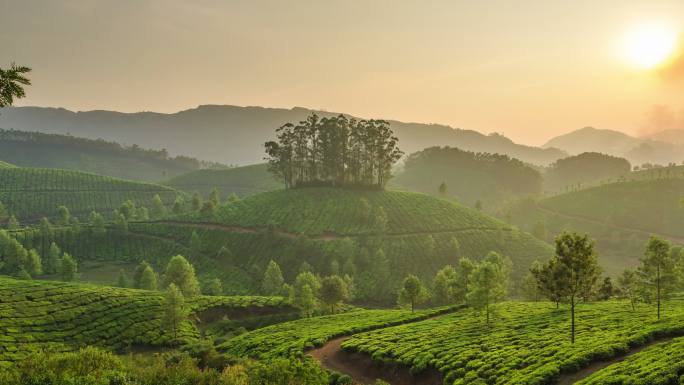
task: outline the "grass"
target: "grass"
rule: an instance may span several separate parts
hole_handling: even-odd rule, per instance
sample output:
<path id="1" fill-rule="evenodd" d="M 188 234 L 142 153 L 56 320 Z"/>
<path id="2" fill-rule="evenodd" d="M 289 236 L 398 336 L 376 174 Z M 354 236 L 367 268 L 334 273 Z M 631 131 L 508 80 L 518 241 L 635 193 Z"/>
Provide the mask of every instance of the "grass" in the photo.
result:
<path id="1" fill-rule="evenodd" d="M 172 336 L 161 324 L 163 293 L 148 291 L 46 281 L 22 281 L 0 276 L 0 364 L 19 360 L 37 350 L 71 351 L 88 344 L 113 349 L 122 349 L 132 345 L 144 345 L 161 346 L 172 342 Z M 285 306 L 284 299 L 277 297 L 214 297 L 201 296 L 187 300 L 193 313 L 216 307 L 239 309 L 258 308 L 266 306 Z M 186 321 L 182 327 L 180 339 L 186 341 L 195 340 L 200 334 L 191 322 Z"/>
<path id="2" fill-rule="evenodd" d="M 581 385 L 659 385 L 680 384 L 684 383 L 684 338 L 677 338 L 669 342 L 657 344 L 627 358 L 623 361 L 609 366 L 596 372 L 585 379 L 576 384 Z"/>
<path id="3" fill-rule="evenodd" d="M 445 375 L 445 384 L 547 384 L 564 372 L 573 372 L 599 358 L 607 358 L 628 350 L 629 346 L 643 343 L 653 336 L 675 333 L 684 333 L 684 297 L 667 302 L 666 317 L 659 322 L 655 320 L 655 307 L 642 305 L 634 313 L 625 301 L 598 302 L 580 305 L 577 315 L 577 343 L 570 344 L 570 329 L 569 310 L 564 307 L 557 311 L 551 303 L 534 303 L 508 302 L 497 305 L 498 316 L 490 327 L 470 309 L 435 319 L 383 329 L 354 335 L 341 346 L 348 350 L 365 352 L 378 361 L 393 361 L 410 366 L 414 372 L 419 372 L 429 366 L 436 368 Z"/>
<path id="4" fill-rule="evenodd" d="M 217 188 L 222 198 L 226 198 L 229 194 L 234 193 L 242 197 L 259 193 L 283 188 L 283 184 L 277 181 L 267 170 L 267 164 L 259 164 L 247 166 L 216 170 L 210 169 L 197 170 L 174 177 L 164 183 L 164 184 L 179 190 L 191 193 L 196 191 L 207 197 L 213 188 Z"/>
<path id="5" fill-rule="evenodd" d="M 44 217 L 56 217 L 57 207 L 63 205 L 69 208 L 72 214 L 80 216 L 83 221 L 92 210 L 107 214 L 118 208 L 124 202 L 129 199 L 140 205 L 150 207 L 154 195 L 159 194 L 165 204 L 172 205 L 179 192 L 168 187 L 147 183 L 130 181 L 75 171 L 52 169 L 20 168 L 0 168 L 0 200 L 6 207 L 9 213 L 14 215 L 20 220 L 34 220 Z"/>
<path id="6" fill-rule="evenodd" d="M 407 310 L 362 310 L 333 315 L 301 319 L 270 326 L 246 333 L 231 339 L 218 347 L 219 351 L 240 357 L 249 357 L 263 359 L 296 356 L 300 356 L 308 349 L 324 345 L 327 341 L 336 337 L 423 319 L 449 311 L 448 307 L 439 309 L 424 310 L 413 313 Z"/>

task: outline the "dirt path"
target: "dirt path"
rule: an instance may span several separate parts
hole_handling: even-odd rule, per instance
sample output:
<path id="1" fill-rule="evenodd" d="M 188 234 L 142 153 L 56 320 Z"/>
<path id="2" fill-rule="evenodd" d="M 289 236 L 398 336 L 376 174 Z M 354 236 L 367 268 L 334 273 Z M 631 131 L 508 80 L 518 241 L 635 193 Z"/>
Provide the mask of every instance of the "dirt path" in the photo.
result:
<path id="1" fill-rule="evenodd" d="M 655 234 L 655 233 L 636 228 L 619 226 L 608 223 L 597 219 L 579 215 L 574 215 L 565 213 L 550 209 L 539 204 L 535 205 L 540 211 L 566 218 L 590 223 L 608 227 L 616 230 L 632 232 L 648 236 Z M 673 241 L 679 243 L 684 244 L 684 238 L 669 234 L 660 233 L 660 235 Z"/>
<path id="2" fill-rule="evenodd" d="M 376 379 L 381 379 L 393 385 L 437 385 L 442 384 L 442 376 L 436 369 L 430 368 L 419 375 L 415 376 L 411 375 L 408 368 L 400 366 L 396 364 L 379 364 L 374 362 L 367 354 L 355 352 L 349 352 L 342 349 L 341 345 L 349 336 L 333 339 L 320 348 L 309 351 L 308 354 L 320 362 L 321 366 L 327 369 L 348 375 L 357 383 L 364 384 L 373 384 Z"/>
<path id="3" fill-rule="evenodd" d="M 139 223 L 153 223 L 175 225 L 179 225 L 196 228 L 208 229 L 236 233 L 260 233 L 268 230 L 262 227 L 254 227 L 222 224 L 203 222 L 191 222 L 168 220 L 160 220 L 162 221 L 138 222 Z M 372 235 L 374 234 L 339 234 L 331 231 L 327 231 L 316 235 L 309 235 L 301 233 L 288 232 L 280 229 L 275 229 L 275 234 L 288 238 L 295 239 L 303 236 L 311 240 L 332 241 L 342 239 L 347 237 L 351 238 Z M 436 234 L 444 234 L 465 232 L 478 231 L 490 231 L 494 232 L 503 231 L 511 231 L 510 228 L 467 227 L 467 228 L 452 229 L 432 231 L 423 231 L 399 233 L 386 233 L 382 235 L 385 237 L 399 237 L 415 235 Z"/>
<path id="4" fill-rule="evenodd" d="M 609 359 L 595 361 L 578 371 L 571 373 L 561 374 L 559 379 L 555 383 L 555 385 L 571 385 L 588 377 L 592 374 L 611 365 L 621 362 L 627 358 L 642 351 L 647 348 L 654 345 L 671 341 L 673 339 L 679 337 L 676 335 L 673 336 L 663 337 L 655 339 L 643 345 L 638 346 L 631 349 L 626 353 Z"/>

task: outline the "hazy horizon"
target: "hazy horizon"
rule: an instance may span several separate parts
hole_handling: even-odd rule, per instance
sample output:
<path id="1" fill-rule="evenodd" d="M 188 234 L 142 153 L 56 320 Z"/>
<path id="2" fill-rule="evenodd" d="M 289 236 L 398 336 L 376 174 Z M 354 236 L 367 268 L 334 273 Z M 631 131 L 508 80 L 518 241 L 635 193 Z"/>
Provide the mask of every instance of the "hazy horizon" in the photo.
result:
<path id="1" fill-rule="evenodd" d="M 214 1 L 152 1 L 136 2 L 59 0 L 13 2 L 5 6 L 0 21 L 7 28 L 1 37 L 0 68 L 13 61 L 33 68 L 33 85 L 18 106 L 48 106 L 79 110 L 151 111 L 171 113 L 207 104 L 288 108 L 295 106 L 410 122 L 435 123 L 487 133 L 500 132 L 518 143 L 540 145 L 555 136 L 587 126 L 621 131 L 634 135 L 667 128 L 684 128 L 684 101 L 681 46 L 667 65 L 651 69 L 637 68 L 620 56 L 617 48 L 627 33 L 637 26 L 655 24 L 668 26 L 680 34 L 684 29 L 684 3 L 673 1 L 600 2 L 580 1 L 572 3 L 537 1 L 514 4 L 501 0 L 484 3 L 438 1 L 427 7 L 422 2 L 322 3 L 312 1 L 243 3 Z"/>

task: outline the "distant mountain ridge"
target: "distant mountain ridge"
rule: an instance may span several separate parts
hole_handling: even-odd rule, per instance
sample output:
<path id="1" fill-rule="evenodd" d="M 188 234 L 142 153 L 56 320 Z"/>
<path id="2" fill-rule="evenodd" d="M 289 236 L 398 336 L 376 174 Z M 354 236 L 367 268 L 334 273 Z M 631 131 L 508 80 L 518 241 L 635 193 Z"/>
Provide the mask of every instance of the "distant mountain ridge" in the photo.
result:
<path id="1" fill-rule="evenodd" d="M 647 163 L 667 164 L 671 162 L 680 164 L 684 159 L 684 143 L 674 140 L 680 136 L 684 139 L 684 133 L 674 132 L 680 130 L 670 130 L 640 138 L 631 136 L 619 131 L 589 127 L 585 127 L 566 134 L 554 137 L 541 147 L 546 148 L 557 148 L 574 155 L 586 152 L 596 152 L 625 158 L 635 165 Z"/>
<path id="2" fill-rule="evenodd" d="M 102 139 L 152 148 L 164 148 L 174 155 L 181 154 L 211 161 L 232 164 L 250 164 L 263 162 L 263 143 L 273 138 L 275 129 L 288 122 L 299 122 L 313 111 L 322 116 L 339 115 L 334 113 L 297 107 L 291 109 L 210 105 L 202 106 L 170 114 L 150 112 L 126 113 L 107 111 L 74 112 L 61 108 L 27 107 L 4 108 L 0 113 L 0 128 L 74 135 L 95 139 Z M 485 135 L 476 131 L 459 129 L 444 125 L 434 124 L 407 123 L 389 120 L 399 140 L 401 149 L 408 154 L 436 145 L 448 145 L 471 151 L 505 154 L 529 163 L 545 165 L 567 155 L 562 151 L 552 148 L 541 148 L 517 144 L 502 135 L 496 134 Z"/>

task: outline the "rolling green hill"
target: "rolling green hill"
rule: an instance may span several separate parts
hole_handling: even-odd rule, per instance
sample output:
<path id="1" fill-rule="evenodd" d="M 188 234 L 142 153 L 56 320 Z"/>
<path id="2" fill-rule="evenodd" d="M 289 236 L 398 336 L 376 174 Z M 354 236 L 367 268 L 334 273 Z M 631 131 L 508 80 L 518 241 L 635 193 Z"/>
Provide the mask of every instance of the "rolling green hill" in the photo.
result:
<path id="1" fill-rule="evenodd" d="M 174 337 L 161 326 L 163 294 L 158 292 L 43 281 L 29 281 L 0 277 L 0 364 L 19 360 L 31 352 L 41 349 L 50 349 L 54 351 L 69 351 L 85 345 L 93 345 L 115 349 L 123 349 L 131 345 L 156 346 L 168 344 Z M 188 299 L 191 310 L 198 317 L 207 309 L 236 313 L 257 308 L 267 308 L 274 312 L 290 310 L 281 297 L 211 297 L 201 296 Z M 199 338 L 199 332 L 193 323 L 186 321 L 182 327 L 181 339 L 188 341 Z"/>
<path id="2" fill-rule="evenodd" d="M 166 205 L 172 205 L 179 192 L 169 187 L 147 183 L 130 181 L 70 170 L 25 168 L 0 168 L 0 200 L 6 207 L 9 214 L 14 215 L 21 221 L 34 221 L 44 216 L 53 218 L 57 213 L 57 207 L 63 205 L 69 208 L 72 214 L 84 218 L 93 210 L 106 214 L 110 213 L 128 199 L 139 205 L 150 207 L 154 195 L 158 194 Z"/>
<path id="3" fill-rule="evenodd" d="M 0 160 L 0 169 L 5 168 L 12 168 L 17 167 L 11 164 Z"/>
<path id="4" fill-rule="evenodd" d="M 131 223 L 129 229 L 132 234 L 168 239 L 190 248 L 193 233 L 198 236 L 200 252 L 216 261 L 219 270 L 232 267 L 244 272 L 257 289 L 266 264 L 272 259 L 279 263 L 287 280 L 292 281 L 305 261 L 319 274 L 350 273 L 366 291 L 370 292 L 378 274 L 386 274 L 384 299 L 393 298 L 396 286 L 407 273 L 417 274 L 427 281 L 445 264 L 455 264 L 461 256 L 479 260 L 492 250 L 511 258 L 513 262 L 513 277 L 520 278 L 534 261 L 546 259 L 552 252 L 550 246 L 525 233 L 513 229 L 501 222 L 479 212 L 454 203 L 417 193 L 390 191 L 360 191 L 326 188 L 307 188 L 293 190 L 281 190 L 254 195 L 237 202 L 226 204 L 211 218 L 194 215 L 165 222 Z"/>
<path id="5" fill-rule="evenodd" d="M 158 181 L 205 167 L 212 167 L 217 165 L 184 156 L 170 157 L 166 150 L 158 150 L 144 149 L 136 145 L 123 146 L 118 143 L 74 137 L 70 135 L 63 135 L 0 129 L 0 161 L 7 161 L 22 167 L 56 168 L 82 171 L 132 180 Z"/>
<path id="6" fill-rule="evenodd" d="M 215 186 L 219 191 L 222 198 L 234 193 L 241 197 L 257 193 L 275 190 L 283 187 L 283 184 L 275 180 L 273 176 L 268 172 L 266 163 L 247 166 L 216 170 L 208 169 L 194 171 L 174 177 L 164 183 L 164 184 L 179 190 L 191 193 L 197 191 L 206 197 Z"/>
<path id="7" fill-rule="evenodd" d="M 615 274 L 627 267 L 635 265 L 643 254 L 644 245 L 650 234 L 659 235 L 679 244 L 684 243 L 684 210 L 680 206 L 680 200 L 684 195 L 684 179 L 659 179 L 618 182 L 558 195 L 535 201 L 530 199 L 519 202 L 512 206 L 507 214 L 514 223 L 524 230 L 531 231 L 548 241 L 559 232 L 565 229 L 586 233 L 597 240 L 598 251 L 601 255 L 601 260 L 608 273 Z"/>

